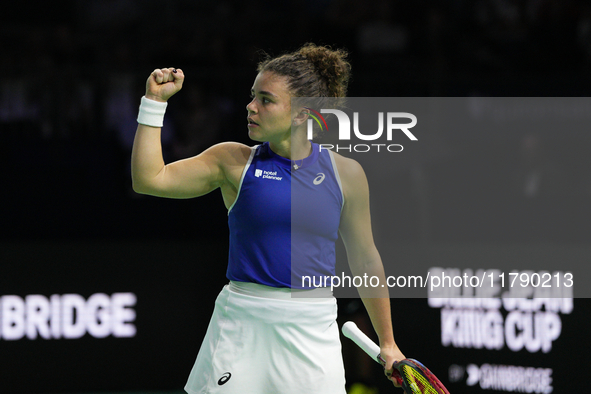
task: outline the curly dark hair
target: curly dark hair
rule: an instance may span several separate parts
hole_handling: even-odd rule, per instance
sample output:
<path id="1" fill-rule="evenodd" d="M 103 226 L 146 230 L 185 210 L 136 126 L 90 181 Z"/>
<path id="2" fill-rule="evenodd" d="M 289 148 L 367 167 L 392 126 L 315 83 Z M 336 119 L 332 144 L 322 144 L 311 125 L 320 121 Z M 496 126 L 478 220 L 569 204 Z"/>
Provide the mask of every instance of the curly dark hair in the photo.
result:
<path id="1" fill-rule="evenodd" d="M 346 60 L 347 52 L 341 49 L 334 50 L 327 46 L 321 46 L 311 43 L 307 43 L 297 51 L 272 58 L 268 56 L 258 64 L 257 72 L 269 71 L 288 78 L 288 89 L 293 97 L 346 97 L 351 68 L 350 63 Z"/>

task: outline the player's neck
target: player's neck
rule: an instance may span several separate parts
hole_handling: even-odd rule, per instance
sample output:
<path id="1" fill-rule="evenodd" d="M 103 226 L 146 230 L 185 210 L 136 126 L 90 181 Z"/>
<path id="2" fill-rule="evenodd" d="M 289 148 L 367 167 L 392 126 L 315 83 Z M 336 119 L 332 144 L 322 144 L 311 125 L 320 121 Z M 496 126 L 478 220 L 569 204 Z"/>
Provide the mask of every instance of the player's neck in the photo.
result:
<path id="1" fill-rule="evenodd" d="M 301 160 L 311 155 L 312 149 L 311 142 L 305 139 L 301 140 L 290 139 L 279 142 L 270 142 L 269 144 L 272 151 L 278 155 L 285 158 L 292 160 Z"/>

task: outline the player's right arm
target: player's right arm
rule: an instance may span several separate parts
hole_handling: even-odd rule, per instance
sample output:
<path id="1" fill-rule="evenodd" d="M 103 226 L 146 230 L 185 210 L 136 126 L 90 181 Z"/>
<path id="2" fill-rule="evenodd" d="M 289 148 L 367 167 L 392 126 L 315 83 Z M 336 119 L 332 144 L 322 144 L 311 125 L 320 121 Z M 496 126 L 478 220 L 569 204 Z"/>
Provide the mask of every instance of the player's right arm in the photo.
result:
<path id="1" fill-rule="evenodd" d="M 167 164 L 163 160 L 160 128 L 139 124 L 137 129 L 133 147 L 131 167 L 133 188 L 137 193 L 170 198 L 189 198 L 204 195 L 219 187 L 223 186 L 229 182 L 228 175 L 236 165 L 240 165 L 244 145 L 234 143 L 224 143 L 213 146 L 197 156 Z M 183 70 L 170 68 L 153 70 L 146 84 L 146 99 L 164 102 L 181 89 L 184 78 Z"/>
<path id="2" fill-rule="evenodd" d="M 136 134 L 132 155 L 132 176 L 133 190 L 137 193 L 170 198 L 188 198 L 197 197 L 208 193 L 220 187 L 227 181 L 224 170 L 224 159 L 228 154 L 228 145 L 233 143 L 227 143 L 215 145 L 196 156 L 168 164 L 163 163 L 159 137 L 161 133 L 148 130 L 149 126 L 139 125 Z"/>

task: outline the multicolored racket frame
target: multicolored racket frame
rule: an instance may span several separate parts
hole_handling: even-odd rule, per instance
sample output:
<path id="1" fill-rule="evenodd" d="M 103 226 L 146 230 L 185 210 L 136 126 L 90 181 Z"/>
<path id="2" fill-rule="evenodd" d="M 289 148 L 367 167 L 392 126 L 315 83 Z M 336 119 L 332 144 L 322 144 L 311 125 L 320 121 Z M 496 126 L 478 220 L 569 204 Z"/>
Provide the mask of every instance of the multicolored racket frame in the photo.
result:
<path id="1" fill-rule="evenodd" d="M 449 392 L 437 377 L 427 368 L 421 363 L 414 359 L 407 358 L 393 364 L 394 370 L 392 376 L 402 387 L 406 394 L 449 394 Z M 382 365 L 385 365 L 385 360 L 378 354 L 378 359 Z"/>
<path id="2" fill-rule="evenodd" d="M 414 359 L 408 358 L 393 364 L 393 373 L 390 379 L 395 380 L 404 390 L 406 394 L 449 394 L 449 392 L 437 378 L 421 363 Z M 342 329 L 343 335 L 349 338 L 371 357 L 374 361 L 378 362 L 385 368 L 386 361 L 380 356 L 380 347 L 376 344 L 360 330 L 354 322 L 350 321 L 343 324 Z"/>

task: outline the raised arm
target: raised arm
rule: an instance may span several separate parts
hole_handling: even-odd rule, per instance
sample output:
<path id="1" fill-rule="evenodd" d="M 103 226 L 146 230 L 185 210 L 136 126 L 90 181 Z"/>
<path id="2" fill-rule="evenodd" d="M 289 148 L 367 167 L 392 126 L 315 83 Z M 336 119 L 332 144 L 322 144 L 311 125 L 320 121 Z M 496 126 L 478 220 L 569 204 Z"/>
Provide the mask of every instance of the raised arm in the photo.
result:
<path id="1" fill-rule="evenodd" d="M 358 290 L 379 339 L 380 353 L 386 362 L 385 371 L 387 376 L 391 375 L 393 362 L 405 358 L 395 342 L 393 333 L 389 294 L 386 283 L 384 270 L 381 258 L 373 240 L 369 204 L 369 191 L 367 179 L 362 168 L 356 161 L 335 154 L 335 159 L 341 179 L 345 201 L 339 230 L 345 246 L 351 271 L 354 276 L 377 276 L 381 282 L 377 287 L 368 288 L 360 287 Z"/>
<path id="2" fill-rule="evenodd" d="M 137 129 L 132 152 L 132 173 L 133 189 L 138 193 L 171 198 L 189 198 L 204 195 L 219 187 L 226 189 L 234 189 L 235 166 L 243 161 L 245 145 L 233 143 L 224 143 L 213 146 L 197 156 L 167 164 L 163 160 L 161 140 L 161 125 L 150 117 L 140 116 L 138 121 L 151 124 L 139 124 Z M 141 104 L 145 113 L 162 111 L 168 99 L 181 89 L 185 76 L 181 69 L 168 68 L 154 70 L 150 75 L 146 84 L 146 94 L 144 100 L 151 100 Z"/>

